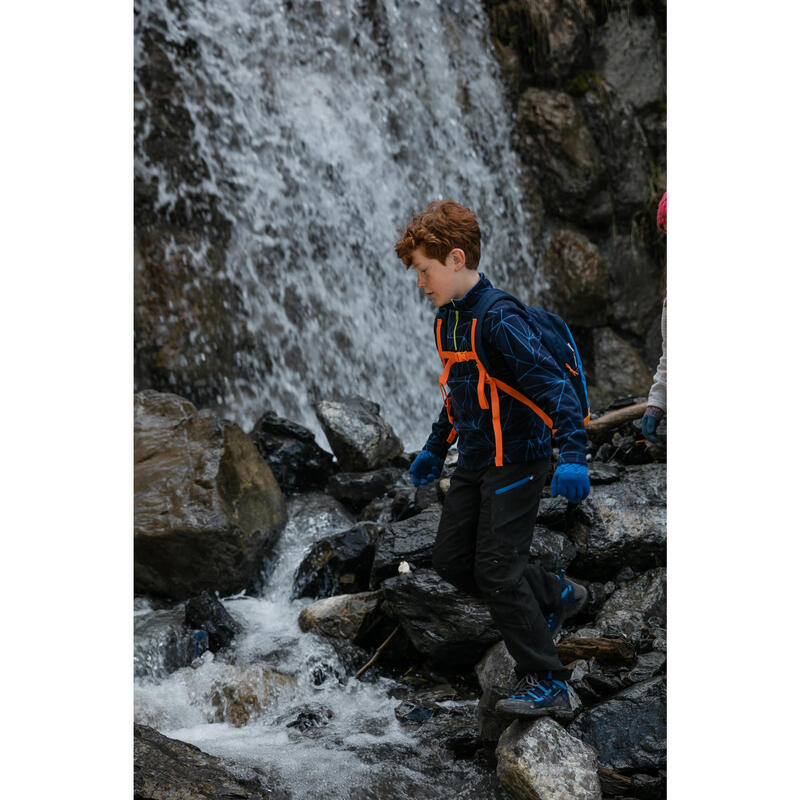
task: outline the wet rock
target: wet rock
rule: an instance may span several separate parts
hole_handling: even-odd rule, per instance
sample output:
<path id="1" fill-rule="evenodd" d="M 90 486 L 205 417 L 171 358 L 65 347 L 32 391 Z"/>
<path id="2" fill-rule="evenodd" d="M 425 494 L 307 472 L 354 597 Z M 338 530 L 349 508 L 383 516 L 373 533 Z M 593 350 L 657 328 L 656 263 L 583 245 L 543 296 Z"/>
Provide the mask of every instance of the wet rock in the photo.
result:
<path id="1" fill-rule="evenodd" d="M 192 629 L 205 631 L 208 635 L 208 646 L 211 651 L 216 653 L 221 649 L 229 646 L 236 635 L 242 631 L 242 627 L 227 611 L 221 602 L 204 591 L 200 596 L 189 599 L 185 605 L 185 621 L 187 626 Z"/>
<path id="2" fill-rule="evenodd" d="M 551 530 L 536 524 L 532 537 L 532 542 L 530 548 L 530 556 L 538 561 L 544 569 L 553 572 L 567 569 L 577 552 L 574 544 L 563 534 Z"/>
<path id="3" fill-rule="evenodd" d="M 375 587 L 383 580 L 397 575 L 399 565 L 405 561 L 417 568 L 424 567 L 428 568 L 432 566 L 432 550 L 441 516 L 441 509 L 435 505 L 408 519 L 385 526 L 377 539 L 369 586 Z"/>
<path id="4" fill-rule="evenodd" d="M 233 800 L 256 800 L 279 799 L 254 773 L 252 778 L 244 779 L 234 776 L 221 759 L 203 752 L 193 745 L 164 736 L 154 729 L 143 725 L 134 724 L 134 796 L 139 800 Z"/>
<path id="5" fill-rule="evenodd" d="M 401 468 L 385 467 L 385 468 L 363 472 L 345 472 L 334 475 L 329 481 L 327 487 L 328 493 L 340 501 L 351 510 L 358 512 L 372 501 L 383 497 L 391 492 L 407 488 L 408 479 L 406 471 Z"/>
<path id="6" fill-rule="evenodd" d="M 590 482 L 592 486 L 604 485 L 618 481 L 623 476 L 623 471 L 621 467 L 617 465 L 599 462 L 592 462 L 588 467 Z"/>
<path id="7" fill-rule="evenodd" d="M 134 588 L 137 593 L 181 600 L 208 590 L 231 594 L 249 586 L 257 576 L 265 557 L 272 551 L 287 520 L 283 495 L 271 472 L 248 437 L 238 426 L 215 416 L 211 411 L 199 411 L 187 400 L 175 395 L 146 390 L 134 396 Z"/>
<path id="8" fill-rule="evenodd" d="M 601 158 L 581 111 L 571 97 L 563 92 L 529 88 L 522 95 L 517 109 L 518 124 L 517 131 L 518 145 L 522 161 L 528 168 L 548 212 L 560 217 L 597 224 L 609 219 L 612 211 L 610 196 L 604 189 L 605 179 Z"/>
<path id="9" fill-rule="evenodd" d="M 236 665 L 224 665 L 216 678 L 206 692 L 207 701 L 211 709 L 210 722 L 228 722 L 237 727 L 241 727 L 274 703 L 281 689 L 295 684 L 295 680 L 289 676 L 270 668 L 259 665 L 242 666 Z"/>
<path id="10" fill-rule="evenodd" d="M 597 751 L 600 763 L 619 771 L 629 771 L 659 768 L 666 766 L 666 682 L 662 676 L 635 685 L 621 692 L 610 700 L 587 710 L 569 725 L 568 731 Z"/>
<path id="11" fill-rule="evenodd" d="M 537 518 L 537 523 L 551 529 L 558 531 L 566 531 L 569 526 L 569 516 L 573 509 L 564 496 L 553 497 L 547 496 L 540 499 Z"/>
<path id="12" fill-rule="evenodd" d="M 329 597 L 339 594 L 352 594 L 369 590 L 369 577 L 375 549 L 375 541 L 381 528 L 373 523 L 366 522 L 357 524 L 346 531 L 325 538 L 315 543 L 304 558 L 296 571 L 292 597 Z"/>
<path id="13" fill-rule="evenodd" d="M 603 79 L 598 76 L 578 102 L 607 169 L 616 219 L 628 219 L 646 207 L 651 193 L 651 157 L 646 135 L 633 108 Z"/>
<path id="14" fill-rule="evenodd" d="M 583 702 L 589 704 L 594 704 L 599 701 L 608 698 L 633 685 L 653 678 L 663 673 L 666 663 L 666 655 L 656 651 L 639 655 L 632 667 L 604 664 L 593 658 L 588 661 L 581 660 L 576 663 L 573 669 L 572 685 Z"/>
<path id="15" fill-rule="evenodd" d="M 475 668 L 482 692 L 477 711 L 479 737 L 485 741 L 497 741 L 511 722 L 508 717 L 495 711 L 497 701 L 509 696 L 509 692 L 517 681 L 515 670 L 515 662 L 508 652 L 505 642 L 501 640 L 489 648 Z"/>
<path id="16" fill-rule="evenodd" d="M 372 500 L 359 514 L 359 520 L 370 520 L 382 523 L 387 523 L 401 521 L 411 518 L 427 508 L 434 507 L 439 507 L 438 487 L 433 483 L 426 486 L 418 487 L 403 484 L 391 486 L 383 497 Z"/>
<path id="17" fill-rule="evenodd" d="M 593 329 L 593 354 L 592 384 L 614 395 L 635 394 L 647 395 L 652 381 L 652 375 L 635 349 L 609 327 Z"/>
<path id="18" fill-rule="evenodd" d="M 588 595 L 586 604 L 582 610 L 581 616 L 595 617 L 602 608 L 606 601 L 617 588 L 615 581 L 595 582 L 585 582 L 584 580 L 583 584 L 587 590 Z"/>
<path id="19" fill-rule="evenodd" d="M 333 497 L 323 492 L 311 492 L 289 498 L 287 508 L 294 527 L 299 530 L 318 532 L 319 538 L 350 528 L 356 521 L 352 513 L 345 509 L 343 505 Z"/>
<path id="20" fill-rule="evenodd" d="M 537 800 L 602 800 L 600 783 L 597 772 L 599 766 L 597 756 L 592 749 L 566 731 L 562 726 L 550 719 L 543 719 L 528 723 L 515 720 L 503 734 L 498 743 L 497 752 L 497 775 L 501 782 L 516 798 Z"/>
<path id="21" fill-rule="evenodd" d="M 174 609 L 157 610 L 134 617 L 134 673 L 137 678 L 162 678 L 180 668 L 189 665 L 196 656 L 201 654 L 203 650 L 198 644 L 191 631 L 185 626 L 183 609 L 179 607 Z"/>
<path id="22" fill-rule="evenodd" d="M 540 273 L 547 287 L 542 293 L 541 304 L 569 321 L 571 326 L 591 327 L 605 325 L 607 320 L 608 282 L 609 277 L 608 266 L 597 247 L 583 234 L 567 229 L 557 229 L 551 233 L 547 246 L 541 260 Z"/>
<path id="23" fill-rule="evenodd" d="M 595 69 L 604 76 L 624 100 L 637 109 L 656 103 L 664 103 L 666 98 L 665 37 L 660 34 L 656 19 L 651 16 L 637 16 L 624 9 L 618 9 L 609 14 L 606 22 L 597 32 L 593 45 L 592 59 Z"/>
<path id="24" fill-rule="evenodd" d="M 334 712 L 326 706 L 315 704 L 307 704 L 299 708 L 293 709 L 290 713 L 282 715 L 276 720 L 276 724 L 284 724 L 288 728 L 294 728 L 302 732 L 327 726 L 334 717 Z"/>
<path id="25" fill-rule="evenodd" d="M 628 467 L 624 479 L 611 485 L 594 487 L 591 493 L 577 508 L 571 520 L 569 534 L 578 551 L 572 570 L 578 575 L 594 580 L 608 580 L 618 572 L 621 564 L 629 565 L 637 571 L 664 565 L 666 556 L 666 467 L 662 463 Z"/>
<path id="26" fill-rule="evenodd" d="M 278 416 L 273 411 L 268 411 L 260 417 L 249 434 L 259 452 L 269 465 L 279 485 L 284 492 L 295 492 L 324 488 L 334 470 L 333 457 L 316 444 L 314 434 L 302 426 Z"/>
<path id="27" fill-rule="evenodd" d="M 382 584 L 385 599 L 383 610 L 399 622 L 418 651 L 451 668 L 473 666 L 486 649 L 501 638 L 499 631 L 495 628 L 485 603 L 460 592 L 447 582 L 440 579 L 433 570 L 421 569 L 416 572 L 387 579 Z"/>
<path id="28" fill-rule="evenodd" d="M 623 635 L 635 642 L 641 638 L 643 629 L 652 620 L 663 625 L 666 619 L 666 568 L 655 568 L 644 573 L 634 580 L 627 583 L 616 591 L 605 604 L 594 624 L 606 634 Z"/>
<path id="29" fill-rule="evenodd" d="M 353 594 L 340 595 L 321 599 L 304 608 L 298 618 L 299 627 L 304 632 L 310 631 L 321 635 L 355 640 L 359 634 L 366 619 L 375 613 L 381 603 L 381 591 L 372 591 Z"/>
<path id="30" fill-rule="evenodd" d="M 316 415 L 322 425 L 332 449 L 338 460 L 342 470 L 349 472 L 361 472 L 376 469 L 403 453 L 402 443 L 389 424 L 380 417 L 380 405 L 355 396 L 342 401 L 320 400 L 315 405 Z"/>

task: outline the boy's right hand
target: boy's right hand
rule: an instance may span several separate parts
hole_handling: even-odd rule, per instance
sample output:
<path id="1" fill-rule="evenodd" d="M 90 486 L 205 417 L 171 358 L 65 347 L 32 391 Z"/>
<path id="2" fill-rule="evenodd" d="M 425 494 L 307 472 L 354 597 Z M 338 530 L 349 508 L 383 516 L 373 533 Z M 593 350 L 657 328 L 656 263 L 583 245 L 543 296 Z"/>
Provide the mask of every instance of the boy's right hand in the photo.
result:
<path id="1" fill-rule="evenodd" d="M 440 458 L 430 451 L 422 450 L 410 466 L 409 471 L 412 482 L 415 486 L 419 486 L 426 485 L 440 476 L 444 465 L 444 460 Z"/>

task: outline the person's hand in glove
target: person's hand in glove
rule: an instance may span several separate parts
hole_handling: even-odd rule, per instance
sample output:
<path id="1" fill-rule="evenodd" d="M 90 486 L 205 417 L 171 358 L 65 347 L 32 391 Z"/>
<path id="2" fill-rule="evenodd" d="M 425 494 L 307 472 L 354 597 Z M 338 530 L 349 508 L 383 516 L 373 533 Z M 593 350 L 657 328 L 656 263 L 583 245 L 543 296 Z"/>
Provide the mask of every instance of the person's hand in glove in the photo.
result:
<path id="1" fill-rule="evenodd" d="M 656 433 L 657 425 L 664 416 L 664 412 L 661 408 L 654 406 L 648 406 L 641 420 L 642 426 L 642 431 L 645 438 L 654 443 L 659 444 L 659 438 Z"/>
<path id="2" fill-rule="evenodd" d="M 419 486 L 426 485 L 440 476 L 444 465 L 444 460 L 428 450 L 422 450 L 410 466 L 409 471 L 412 482 L 415 486 Z"/>
<path id="3" fill-rule="evenodd" d="M 578 503 L 587 497 L 590 491 L 590 484 L 587 466 L 570 463 L 565 463 L 558 466 L 555 471 L 551 485 L 551 495 L 555 497 L 562 494 L 569 502 Z"/>

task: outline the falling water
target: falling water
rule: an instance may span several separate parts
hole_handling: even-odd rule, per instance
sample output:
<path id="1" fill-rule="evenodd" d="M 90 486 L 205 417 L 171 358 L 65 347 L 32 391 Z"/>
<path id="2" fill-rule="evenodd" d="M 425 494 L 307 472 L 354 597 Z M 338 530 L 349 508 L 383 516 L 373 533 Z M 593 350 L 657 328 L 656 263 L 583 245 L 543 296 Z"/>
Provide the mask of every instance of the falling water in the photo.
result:
<path id="1" fill-rule="evenodd" d="M 211 363 L 222 327 L 245 343 L 217 377 L 219 409 L 245 427 L 268 407 L 321 433 L 311 405 L 317 397 L 357 393 L 376 401 L 409 450 L 421 445 L 438 410 L 436 355 L 431 336 L 433 309 L 392 251 L 398 229 L 432 199 L 452 198 L 475 210 L 483 231 L 482 269 L 495 283 L 526 296 L 532 288 L 534 253 L 531 216 L 524 207 L 519 170 L 511 145 L 511 121 L 480 0 L 328 0 L 316 3 L 270 0 L 136 0 L 136 73 L 143 62 L 142 30 L 157 24 L 172 47 L 164 49 L 180 82 L 180 101 L 193 123 L 192 146 L 206 168 L 190 188 L 169 164 L 153 158 L 144 145 L 158 111 L 158 98 L 137 79 L 136 116 L 142 121 L 136 141 L 135 171 L 139 181 L 157 186 L 158 205 L 168 209 L 200 188 L 230 224 L 222 268 L 209 266 L 208 249 L 219 242 L 174 237 L 169 246 L 191 262 L 195 289 L 202 291 L 221 276 L 237 289 L 237 300 L 224 320 L 207 320 L 194 332 L 190 358 Z M 192 59 L 177 56 L 191 48 Z"/>

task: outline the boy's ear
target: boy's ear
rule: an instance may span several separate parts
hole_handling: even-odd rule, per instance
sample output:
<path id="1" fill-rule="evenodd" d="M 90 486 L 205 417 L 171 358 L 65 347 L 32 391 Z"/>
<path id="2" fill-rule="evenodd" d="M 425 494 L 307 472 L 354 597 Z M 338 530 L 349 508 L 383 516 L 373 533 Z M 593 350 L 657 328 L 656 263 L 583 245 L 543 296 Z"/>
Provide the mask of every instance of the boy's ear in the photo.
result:
<path id="1" fill-rule="evenodd" d="M 464 251 L 459 248 L 453 248 L 448 254 L 447 258 L 457 271 L 465 266 L 466 259 Z"/>

